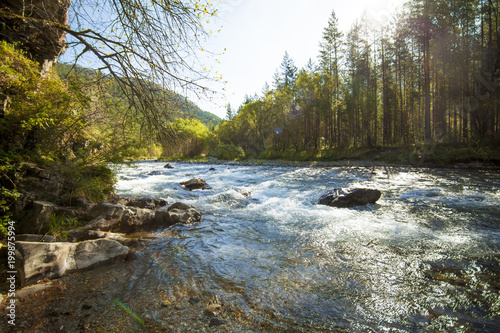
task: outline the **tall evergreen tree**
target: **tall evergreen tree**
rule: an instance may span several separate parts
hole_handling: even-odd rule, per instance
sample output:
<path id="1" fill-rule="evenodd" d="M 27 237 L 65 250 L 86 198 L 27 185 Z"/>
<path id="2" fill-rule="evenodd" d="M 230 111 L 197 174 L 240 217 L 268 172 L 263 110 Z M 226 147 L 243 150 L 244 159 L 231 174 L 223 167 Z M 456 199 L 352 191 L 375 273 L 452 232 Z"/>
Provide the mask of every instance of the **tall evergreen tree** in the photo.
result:
<path id="1" fill-rule="evenodd" d="M 276 88 L 280 89 L 287 88 L 293 88 L 297 75 L 298 70 L 294 63 L 293 59 L 288 55 L 288 52 L 285 52 L 282 62 L 278 70 L 275 75 L 275 84 Z"/>
<path id="2" fill-rule="evenodd" d="M 343 34 L 338 27 L 338 19 L 336 16 L 335 11 L 332 12 L 328 22 L 328 26 L 323 30 L 323 40 L 320 44 L 320 64 L 321 70 L 331 84 L 330 93 L 328 97 L 329 101 L 329 116 L 328 120 L 329 124 L 330 140 L 330 144 L 336 142 L 337 146 L 340 145 L 340 71 L 340 62 L 342 58 Z"/>
<path id="3" fill-rule="evenodd" d="M 227 104 L 226 112 L 226 116 L 227 120 L 232 120 L 234 116 L 230 103 Z"/>

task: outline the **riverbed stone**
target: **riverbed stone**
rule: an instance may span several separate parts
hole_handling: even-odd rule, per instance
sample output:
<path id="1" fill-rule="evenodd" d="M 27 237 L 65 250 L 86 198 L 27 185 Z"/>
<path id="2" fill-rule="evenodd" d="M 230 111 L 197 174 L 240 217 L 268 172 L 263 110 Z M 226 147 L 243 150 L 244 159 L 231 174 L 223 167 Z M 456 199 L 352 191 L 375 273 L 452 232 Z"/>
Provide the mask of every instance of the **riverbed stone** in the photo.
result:
<path id="1" fill-rule="evenodd" d="M 347 190 L 341 189 L 335 189 L 323 195 L 319 200 L 319 204 L 327 205 L 331 207 L 342 208 L 347 208 L 366 205 L 369 204 L 373 204 L 381 198 L 381 193 L 379 190 L 362 188 Z"/>

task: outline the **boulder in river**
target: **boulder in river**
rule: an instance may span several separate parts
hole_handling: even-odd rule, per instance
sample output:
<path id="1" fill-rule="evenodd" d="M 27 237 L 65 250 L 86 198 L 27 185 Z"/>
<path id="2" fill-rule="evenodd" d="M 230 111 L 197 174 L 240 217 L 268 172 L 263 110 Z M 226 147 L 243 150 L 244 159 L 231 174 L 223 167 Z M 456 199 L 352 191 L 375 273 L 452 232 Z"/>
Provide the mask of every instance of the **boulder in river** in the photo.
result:
<path id="1" fill-rule="evenodd" d="M 382 193 L 378 190 L 372 189 L 359 188 L 359 189 L 346 190 L 340 189 L 335 189 L 325 194 L 319 199 L 319 203 L 325 205 L 332 207 L 343 208 L 347 208 L 377 203 L 375 202 L 380 199 Z"/>
<path id="2" fill-rule="evenodd" d="M 205 180 L 198 178 L 193 178 L 189 180 L 184 182 L 179 183 L 182 185 L 187 189 L 191 191 L 191 190 L 200 189 L 211 189 L 211 187 L 207 184 Z"/>

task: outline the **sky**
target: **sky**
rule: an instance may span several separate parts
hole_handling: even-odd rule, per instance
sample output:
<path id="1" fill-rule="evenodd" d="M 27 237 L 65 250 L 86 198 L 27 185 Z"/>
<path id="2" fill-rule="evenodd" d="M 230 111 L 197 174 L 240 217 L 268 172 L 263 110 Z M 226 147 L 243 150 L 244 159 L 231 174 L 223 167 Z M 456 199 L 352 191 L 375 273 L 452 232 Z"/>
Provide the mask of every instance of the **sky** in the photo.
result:
<path id="1" fill-rule="evenodd" d="M 347 32 L 356 19 L 360 19 L 365 11 L 368 18 L 381 22 L 385 22 L 391 19 L 393 13 L 406 0 L 222 0 L 219 6 L 218 19 L 212 23 L 214 32 L 207 42 L 207 48 L 215 55 L 206 59 L 208 67 L 212 68 L 212 72 L 222 75 L 222 82 L 208 84 L 211 89 L 221 92 L 210 99 L 202 99 L 190 98 L 202 109 L 213 113 L 222 118 L 226 115 L 227 102 L 234 111 L 244 102 L 245 95 L 252 96 L 256 94 L 260 96 L 266 83 L 272 88 L 274 74 L 281 64 L 286 51 L 299 69 L 305 66 L 310 58 L 316 63 L 322 34 L 334 9 L 339 22 L 340 31 Z"/>

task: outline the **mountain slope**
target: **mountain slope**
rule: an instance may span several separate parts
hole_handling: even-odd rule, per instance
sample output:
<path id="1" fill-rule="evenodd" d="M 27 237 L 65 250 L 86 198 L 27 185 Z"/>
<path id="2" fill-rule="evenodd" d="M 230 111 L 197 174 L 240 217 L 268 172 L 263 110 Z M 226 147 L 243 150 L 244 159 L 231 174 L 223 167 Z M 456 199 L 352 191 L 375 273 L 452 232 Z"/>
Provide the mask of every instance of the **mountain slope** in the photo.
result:
<path id="1" fill-rule="evenodd" d="M 190 101 L 185 97 L 171 91 L 166 91 L 167 94 L 171 96 L 175 106 L 170 112 L 172 116 L 171 122 L 172 121 L 178 118 L 189 119 L 194 119 L 198 120 L 208 127 L 214 126 L 221 121 L 221 118 L 209 112 L 201 110 L 196 104 Z M 95 70 L 78 66 L 73 67 L 72 64 L 58 63 L 56 67 L 56 73 L 63 79 L 67 79 L 69 74 L 73 79 L 77 79 L 81 83 L 88 85 L 91 85 L 96 82 L 101 78 L 100 74 Z M 109 83 L 107 86 L 108 93 L 112 95 L 117 100 L 125 101 L 126 99 L 116 83 L 111 79 L 107 79 Z"/>

